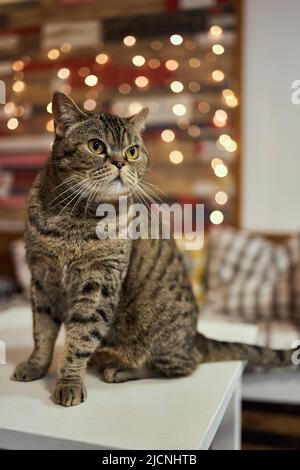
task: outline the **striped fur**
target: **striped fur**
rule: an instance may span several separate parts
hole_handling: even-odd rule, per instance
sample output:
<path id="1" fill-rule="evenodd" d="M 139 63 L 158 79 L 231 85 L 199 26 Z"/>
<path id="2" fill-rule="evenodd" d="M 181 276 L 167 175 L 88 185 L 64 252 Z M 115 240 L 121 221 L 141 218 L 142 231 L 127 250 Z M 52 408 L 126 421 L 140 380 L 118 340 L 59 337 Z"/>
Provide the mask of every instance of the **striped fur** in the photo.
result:
<path id="1" fill-rule="evenodd" d="M 56 403 L 66 406 L 79 404 L 86 399 L 84 377 L 88 361 L 97 362 L 105 380 L 111 382 L 161 375 L 171 377 L 188 375 L 203 361 L 240 358 L 265 364 L 286 362 L 282 352 L 272 353 L 251 347 L 213 342 L 197 334 L 196 329 L 198 311 L 182 258 L 172 239 L 99 240 L 96 235 L 97 218 L 95 213 L 98 203 L 108 201 L 115 204 L 119 194 L 126 194 L 130 200 L 137 190 L 136 182 L 141 180 L 147 167 L 148 155 L 141 136 L 146 113 L 142 112 L 132 118 L 124 119 L 104 113 L 84 114 L 66 95 L 56 94 L 53 101 L 56 135 L 51 159 L 38 176 L 28 196 L 28 214 L 25 238 L 28 262 L 32 276 L 31 294 L 34 325 L 34 350 L 29 359 L 15 368 L 14 379 L 22 381 L 36 380 L 47 373 L 56 338 L 62 323 L 66 328 L 66 342 L 59 362 L 57 383 L 53 395 Z M 87 141 L 100 138 L 106 146 L 105 154 L 97 156 L 88 151 Z M 131 145 L 139 145 L 140 155 L 134 162 L 124 159 L 124 150 Z M 116 159 L 124 164 L 120 170 L 113 163 Z M 113 183 L 118 176 L 122 184 Z M 132 171 L 136 176 L 136 180 L 131 179 Z"/>

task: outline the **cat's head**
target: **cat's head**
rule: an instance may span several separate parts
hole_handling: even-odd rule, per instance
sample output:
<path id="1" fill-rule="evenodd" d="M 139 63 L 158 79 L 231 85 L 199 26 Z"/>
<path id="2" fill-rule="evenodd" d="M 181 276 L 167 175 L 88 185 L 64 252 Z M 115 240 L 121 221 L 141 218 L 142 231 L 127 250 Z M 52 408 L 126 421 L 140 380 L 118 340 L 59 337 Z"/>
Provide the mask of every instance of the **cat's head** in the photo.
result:
<path id="1" fill-rule="evenodd" d="M 74 193 L 81 197 L 83 201 L 91 197 L 95 201 L 114 201 L 120 196 L 134 193 L 136 184 L 142 178 L 147 167 L 148 155 L 141 134 L 144 128 L 148 110 L 144 109 L 131 117 L 123 118 L 105 112 L 84 112 L 65 94 L 58 92 L 53 95 L 52 108 L 55 126 L 55 140 L 53 146 L 53 154 L 56 164 L 57 171 L 61 173 L 61 179 L 66 181 L 67 186 L 74 189 Z"/>

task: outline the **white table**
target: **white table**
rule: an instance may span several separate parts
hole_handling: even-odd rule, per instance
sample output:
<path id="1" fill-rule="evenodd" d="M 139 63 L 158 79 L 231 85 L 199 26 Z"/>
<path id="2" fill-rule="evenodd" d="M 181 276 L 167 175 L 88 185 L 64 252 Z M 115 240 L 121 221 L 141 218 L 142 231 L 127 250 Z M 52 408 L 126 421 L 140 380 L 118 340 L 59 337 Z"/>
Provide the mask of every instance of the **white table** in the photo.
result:
<path id="1" fill-rule="evenodd" d="M 108 384 L 101 381 L 98 376 L 88 373 L 86 379 L 88 398 L 83 405 L 67 408 L 55 405 L 50 398 L 55 382 L 55 371 L 59 352 L 63 339 L 63 333 L 59 338 L 53 363 L 48 375 L 42 380 L 26 383 L 14 382 L 9 379 L 16 364 L 26 359 L 32 348 L 31 315 L 29 307 L 17 307 L 0 313 L 0 340 L 5 342 L 7 350 L 7 365 L 0 365 L 0 448 L 9 449 L 194 449 L 225 448 L 238 449 L 240 442 L 240 385 L 243 368 L 242 361 L 201 365 L 191 377 L 176 379 L 149 379 L 117 384 Z M 254 342 L 256 335 L 256 328 L 242 325 L 211 324 L 204 321 L 201 330 L 213 336 L 226 339 Z"/>

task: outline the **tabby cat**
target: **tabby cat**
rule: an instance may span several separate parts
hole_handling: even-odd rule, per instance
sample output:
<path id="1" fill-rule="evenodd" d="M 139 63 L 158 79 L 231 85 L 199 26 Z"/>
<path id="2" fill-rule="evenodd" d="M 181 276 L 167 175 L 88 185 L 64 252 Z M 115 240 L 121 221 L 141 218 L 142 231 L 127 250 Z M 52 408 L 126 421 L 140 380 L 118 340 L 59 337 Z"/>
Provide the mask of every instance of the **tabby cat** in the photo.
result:
<path id="1" fill-rule="evenodd" d="M 159 239 L 99 239 L 96 233 L 97 218 L 96 209 L 101 202 L 109 202 L 117 208 L 119 195 L 127 196 L 129 202 L 144 187 L 142 181 L 148 162 L 148 153 L 141 136 L 148 110 L 143 110 L 131 117 L 123 118 L 106 113 L 85 113 L 67 96 L 57 91 L 54 95 L 52 106 L 55 124 L 55 138 L 51 157 L 37 177 L 29 193 L 25 239 L 28 263 L 32 274 L 31 294 L 33 315 L 34 349 L 28 360 L 15 368 L 13 379 L 20 381 L 31 381 L 43 377 L 49 368 L 56 339 L 62 323 L 66 329 L 66 339 L 58 368 L 57 381 L 53 396 L 55 403 L 66 406 L 76 405 L 87 399 L 84 378 L 88 362 L 92 359 L 97 364 L 106 382 L 120 382 L 134 379 L 158 376 L 174 377 L 190 375 L 202 362 L 241 359 L 255 365 L 270 366 L 291 365 L 291 351 L 277 351 L 236 343 L 218 342 L 205 337 L 196 331 L 198 311 L 182 258 L 173 240 Z"/>

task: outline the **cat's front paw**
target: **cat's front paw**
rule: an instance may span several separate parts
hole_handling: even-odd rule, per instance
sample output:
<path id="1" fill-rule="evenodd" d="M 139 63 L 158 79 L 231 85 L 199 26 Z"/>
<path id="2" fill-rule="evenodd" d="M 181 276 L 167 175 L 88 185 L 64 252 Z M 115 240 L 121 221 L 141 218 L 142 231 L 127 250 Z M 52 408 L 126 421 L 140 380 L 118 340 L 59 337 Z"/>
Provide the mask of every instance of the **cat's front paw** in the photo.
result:
<path id="1" fill-rule="evenodd" d="M 58 382 L 56 385 L 53 396 L 55 403 L 66 407 L 78 405 L 86 400 L 87 396 L 86 388 L 84 384 L 80 382 L 72 383 L 66 383 Z"/>
<path id="2" fill-rule="evenodd" d="M 24 381 L 24 382 L 36 380 L 41 378 L 45 375 L 46 371 L 45 369 L 42 369 L 36 365 L 33 364 L 29 362 L 25 362 L 20 364 L 16 367 L 12 376 L 12 380 L 19 381 Z"/>

